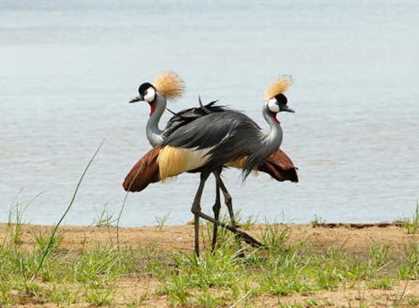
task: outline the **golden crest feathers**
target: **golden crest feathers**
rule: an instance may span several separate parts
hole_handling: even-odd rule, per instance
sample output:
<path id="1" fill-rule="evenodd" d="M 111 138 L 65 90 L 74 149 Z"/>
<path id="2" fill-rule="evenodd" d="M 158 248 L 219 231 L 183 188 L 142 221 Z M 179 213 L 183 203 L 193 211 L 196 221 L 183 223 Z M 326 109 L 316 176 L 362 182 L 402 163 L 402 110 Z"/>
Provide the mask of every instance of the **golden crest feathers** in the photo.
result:
<path id="1" fill-rule="evenodd" d="M 166 72 L 159 75 L 154 82 L 154 86 L 155 86 L 160 95 L 164 96 L 169 99 L 174 99 L 179 97 L 183 94 L 184 90 L 184 82 L 176 73 L 172 72 Z"/>
<path id="2" fill-rule="evenodd" d="M 264 97 L 265 100 L 268 100 L 277 95 L 286 91 L 293 83 L 292 77 L 289 75 L 282 75 L 272 84 L 266 89 Z"/>

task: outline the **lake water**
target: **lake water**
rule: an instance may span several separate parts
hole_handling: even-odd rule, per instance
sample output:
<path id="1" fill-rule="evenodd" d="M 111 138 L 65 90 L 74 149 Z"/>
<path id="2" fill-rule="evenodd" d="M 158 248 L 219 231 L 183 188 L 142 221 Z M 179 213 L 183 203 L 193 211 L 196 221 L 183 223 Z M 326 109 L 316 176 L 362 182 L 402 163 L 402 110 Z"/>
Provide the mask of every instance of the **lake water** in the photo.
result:
<path id="1" fill-rule="evenodd" d="M 419 196 L 419 38 L 419 1 L 267 1 L 250 4 L 244 1 L 116 1 L 26 1 L 0 0 L 0 222 L 7 222 L 9 209 L 17 202 L 24 204 L 40 193 L 25 211 L 25 222 L 48 224 L 56 222 L 67 204 L 80 174 L 99 143 L 105 138 L 105 143 L 82 185 L 74 205 L 65 221 L 69 224 L 92 224 L 105 206 L 110 213 L 118 213 L 124 197 L 121 182 L 133 163 L 149 149 L 145 134 L 148 108 L 142 104 L 128 105 L 128 99 L 135 95 L 139 82 L 153 80 L 156 73 L 170 69 L 178 72 L 186 82 L 187 92 L 181 100 L 169 104 L 175 111 L 195 104 L 200 94 L 205 102 L 214 99 L 245 112 L 263 125 L 261 110 L 263 89 L 279 74 L 292 74 L 296 82 L 288 94 L 290 106 L 298 113 L 281 115 L 285 135 L 283 147 L 299 168 L 300 184 L 278 183 L 263 175 L 251 177 L 242 185 L 239 171 L 229 170 L 224 173 L 236 207 L 244 215 L 280 222 L 309 222 L 316 216 L 328 221 L 349 222 L 364 222 L 392 220 L 412 214 Z M 129 195 L 127 207 L 122 217 L 122 225 L 129 226 L 153 224 L 158 217 L 168 216 L 167 224 L 183 223 L 191 219 L 190 206 L 198 181 L 197 175 L 181 175 L 177 180 L 149 186 L 144 192 Z M 204 209 L 210 213 L 214 194 L 212 178 L 204 199 Z"/>

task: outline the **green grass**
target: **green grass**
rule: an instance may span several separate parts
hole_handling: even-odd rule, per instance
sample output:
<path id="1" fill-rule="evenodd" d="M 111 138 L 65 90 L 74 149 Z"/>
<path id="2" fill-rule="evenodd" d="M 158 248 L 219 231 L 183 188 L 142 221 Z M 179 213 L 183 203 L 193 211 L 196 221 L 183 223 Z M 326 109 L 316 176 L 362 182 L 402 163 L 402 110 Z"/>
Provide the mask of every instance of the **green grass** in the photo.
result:
<path id="1" fill-rule="evenodd" d="M 111 213 L 107 207 L 107 205 L 105 205 L 97 216 L 93 224 L 97 227 L 106 228 L 112 228 L 116 225 L 117 221 L 117 219 L 113 213 Z"/>
<path id="2" fill-rule="evenodd" d="M 318 215 L 314 215 L 314 217 L 312 221 L 311 220 L 311 225 L 314 227 L 318 226 L 325 223 L 325 220 L 319 216 Z"/>
<path id="3" fill-rule="evenodd" d="M 169 213 L 160 217 L 154 217 L 154 219 L 157 225 L 157 229 L 160 231 L 163 230 L 163 229 L 167 222 L 170 214 Z"/>
<path id="4" fill-rule="evenodd" d="M 415 243 L 417 244 L 412 244 L 407 247 L 403 252 L 403 261 L 399 269 L 399 275 L 401 279 L 419 279 L 419 243 Z"/>
<path id="5" fill-rule="evenodd" d="M 241 243 L 230 233 L 220 228 L 218 246 L 215 252 L 210 252 L 211 224 L 203 224 L 204 251 L 199 259 L 190 252 L 164 251 L 153 245 L 136 249 L 117 245 L 111 240 L 76 251 L 64 249 L 59 228 L 53 235 L 47 231 L 31 233 L 33 245 L 29 249 L 23 245 L 22 211 L 16 211 L 14 220 L 10 220 L 6 229 L 8 233 L 0 246 L 0 306 L 52 303 L 63 306 L 86 303 L 97 306 L 115 305 L 120 303 L 118 284 L 121 279 L 152 279 L 159 282 L 158 288 L 124 303 L 134 307 L 141 304 L 145 305 L 150 298 L 164 296 L 171 306 L 217 307 L 224 306 L 250 307 L 262 297 L 274 298 L 278 307 L 312 307 L 320 305 L 315 299 L 308 299 L 303 303 L 282 303 L 282 297 L 297 294 L 310 296 L 321 290 L 355 289 L 362 285 L 368 289 L 390 290 L 401 281 L 419 280 L 419 243 L 413 242 L 399 251 L 377 243 L 370 246 L 369 250 L 359 254 L 345 252 L 341 248 L 332 246 L 322 250 L 317 249 L 305 241 L 289 243 L 290 227 L 280 224 L 264 224 L 260 238 L 265 245 L 265 249 L 255 249 Z M 411 306 L 418 301 L 418 297 L 407 296 L 404 302 Z M 162 229 L 165 224 L 160 224 L 157 229 Z M 249 228 L 253 223 L 249 220 Z"/>
<path id="6" fill-rule="evenodd" d="M 345 254 L 336 248 L 332 248 L 322 253 L 311 250 L 306 242 L 291 246 L 286 246 L 287 232 L 287 227 L 278 225 L 268 225 L 263 234 L 264 243 L 269 247 L 267 251 L 247 250 L 244 257 L 239 257 L 233 238 L 228 245 L 219 248 L 213 255 L 207 251 L 200 260 L 188 254 L 175 255 L 176 265 L 174 269 L 169 269 L 158 276 L 163 284 L 163 294 L 168 296 L 172 304 L 181 305 L 199 305 L 198 299 L 207 301 L 209 306 L 216 305 L 221 302 L 231 304 L 246 295 L 247 300 L 261 295 L 278 296 L 297 294 L 308 294 L 321 290 L 333 290 L 346 285 L 352 286 L 364 281 L 370 282 L 368 287 L 375 289 L 390 289 L 395 281 L 401 279 L 417 279 L 419 249 L 407 248 L 406 257 L 401 260 L 392 259 L 389 255 L 389 248 L 385 246 L 373 245 L 367 255 L 360 257 Z M 405 274 L 398 274 L 397 270 Z"/>
<path id="7" fill-rule="evenodd" d="M 266 225 L 261 237 L 267 249 L 255 249 L 238 244 L 234 236 L 227 233 L 223 234 L 224 239 L 213 254 L 207 248 L 199 259 L 189 252 L 167 252 L 152 246 L 134 249 L 105 243 L 77 251 L 63 250 L 60 231 L 49 246 L 49 253 L 41 269 L 37 272 L 45 248 L 49 242 L 49 233 L 32 233 L 33 248 L 28 249 L 12 240 L 5 241 L 0 250 L 0 306 L 30 303 L 34 304 L 53 303 L 60 305 L 87 303 L 94 305 L 113 305 L 117 303 L 117 283 L 121 278 L 153 279 L 159 282 L 159 288 L 150 294 L 134 299 L 130 304 L 134 306 L 140 303 L 146 303 L 148 298 L 166 296 L 169 303 L 174 306 L 180 305 L 206 307 L 232 306 L 249 307 L 261 296 L 277 298 L 277 305 L 284 307 L 294 307 L 298 306 L 281 303 L 281 298 L 288 295 L 299 294 L 311 295 L 320 290 L 335 290 L 339 288 L 354 288 L 361 283 L 365 283 L 367 288 L 388 290 L 401 280 L 419 279 L 419 244 L 409 246 L 400 252 L 391 251 L 389 247 L 375 244 L 363 255 L 351 255 L 338 248 L 331 248 L 321 251 L 314 249 L 306 242 L 288 244 L 289 228 L 283 225 Z M 316 300 L 312 299 L 300 306 L 316 306 Z M 409 302 L 415 303 L 418 298 L 408 297 Z M 8 237 L 14 237 L 14 229 L 10 229 Z"/>
<path id="8" fill-rule="evenodd" d="M 418 234 L 419 232 L 419 202 L 418 200 L 417 205 L 415 211 L 412 217 L 410 218 L 405 219 L 401 221 L 402 225 L 406 230 L 408 234 Z"/>
<path id="9" fill-rule="evenodd" d="M 85 302 L 99 305 L 112 303 L 112 289 L 116 279 L 126 274 L 135 272 L 136 266 L 140 251 L 133 251 L 129 249 L 118 249 L 104 244 L 79 253 L 64 251 L 60 248 L 60 243 L 58 236 L 50 248 L 49 257 L 44 261 L 42 269 L 37 271 L 45 248 L 49 240 L 49 235 L 39 235 L 34 235 L 35 247 L 31 251 L 12 244 L 3 245 L 0 249 L 0 305 L 10 305 L 28 301 L 32 303 L 40 303 L 51 302 L 59 304 L 69 304 L 77 302 Z"/>
<path id="10" fill-rule="evenodd" d="M 202 255 L 198 258 L 190 252 L 164 251 L 155 246 L 132 248 L 121 246 L 117 240 L 115 245 L 113 239 L 76 251 L 63 248 L 59 226 L 70 209 L 85 174 L 100 148 L 99 147 L 83 172 L 65 212 L 50 232 L 31 233 L 33 246 L 28 248 L 23 245 L 23 208 L 18 206 L 10 215 L 6 236 L 0 246 L 0 307 L 24 304 L 36 304 L 53 303 L 63 306 L 86 303 L 97 306 L 122 304 L 117 286 L 122 279 L 134 279 L 132 284 L 137 284 L 140 279 L 158 281 L 158 288 L 135 297 L 128 293 L 129 301 L 123 304 L 134 307 L 146 303 L 148 299 L 164 297 L 173 306 L 217 307 L 221 306 L 250 307 L 261 297 L 274 298 L 278 307 L 296 307 L 319 306 L 315 299 L 309 299 L 303 304 L 282 303 L 282 297 L 297 294 L 309 296 L 319 291 L 343 288 L 353 289 L 362 285 L 369 289 L 389 290 L 401 281 L 419 280 L 419 243 L 415 242 L 401 250 L 393 251 L 388 247 L 378 244 L 372 245 L 368 251 L 358 254 L 345 252 L 339 247 L 331 247 L 321 250 L 304 241 L 290 244 L 289 237 L 290 230 L 288 226 L 279 224 L 265 224 L 260 237 L 264 245 L 264 249 L 255 249 L 241 243 L 230 233 L 220 228 L 216 252 L 209 251 L 212 227 L 209 223 L 204 225 L 203 237 L 204 241 Z M 405 228 L 409 234 L 419 233 L 419 204 L 414 217 L 406 221 Z M 117 227 L 120 216 L 115 220 L 105 209 L 98 218 L 96 225 L 110 227 L 116 222 Z M 254 223 L 254 219 L 237 219 L 248 230 Z M 167 216 L 157 220 L 157 229 L 162 231 L 167 220 Z M 418 297 L 406 297 L 406 303 L 411 306 L 418 302 Z M 397 305 L 403 301 L 404 293 L 392 304 Z M 361 300 L 359 306 L 367 306 Z M 115 238 L 119 234 L 116 227 Z"/>

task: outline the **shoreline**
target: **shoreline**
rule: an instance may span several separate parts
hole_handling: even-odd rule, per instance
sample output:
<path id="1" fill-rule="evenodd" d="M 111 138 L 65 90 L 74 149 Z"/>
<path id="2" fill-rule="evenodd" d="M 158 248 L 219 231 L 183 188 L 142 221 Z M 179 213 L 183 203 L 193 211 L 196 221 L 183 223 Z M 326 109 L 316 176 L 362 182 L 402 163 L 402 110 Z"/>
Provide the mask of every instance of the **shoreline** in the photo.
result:
<path id="1" fill-rule="evenodd" d="M 408 234 L 401 222 L 394 223 L 360 224 L 337 224 L 323 223 L 301 224 L 242 224 L 240 229 L 258 238 L 270 226 L 276 226 L 287 231 L 290 244 L 300 241 L 308 241 L 320 247 L 336 245 L 345 242 L 345 246 L 361 249 L 365 249 L 373 243 L 379 243 L 394 246 L 400 246 L 406 244 L 410 241 L 419 240 L 419 234 Z M 188 223 L 180 225 L 159 225 L 139 227 L 119 227 L 119 231 L 114 225 L 92 226 L 65 225 L 58 227 L 58 232 L 62 238 L 62 245 L 71 247 L 88 244 L 92 245 L 97 242 L 106 241 L 114 242 L 118 236 L 122 244 L 135 246 L 152 244 L 159 246 L 164 249 L 175 250 L 179 249 L 185 251 L 192 250 L 193 244 L 193 225 Z M 37 233 L 46 234 L 54 228 L 48 225 L 14 224 L 0 223 L 0 242 L 5 238 L 10 227 L 21 227 L 23 245 L 31 246 L 34 242 L 33 235 Z M 201 224 L 201 235 L 207 236 L 209 224 Z"/>

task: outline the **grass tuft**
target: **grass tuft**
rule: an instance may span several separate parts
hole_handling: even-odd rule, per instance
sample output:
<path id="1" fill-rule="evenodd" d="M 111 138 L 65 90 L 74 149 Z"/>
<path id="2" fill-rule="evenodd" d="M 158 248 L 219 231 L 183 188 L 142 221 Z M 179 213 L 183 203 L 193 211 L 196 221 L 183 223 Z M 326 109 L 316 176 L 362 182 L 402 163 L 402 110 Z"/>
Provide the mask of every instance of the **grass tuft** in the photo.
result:
<path id="1" fill-rule="evenodd" d="M 157 230 L 162 231 L 167 222 L 169 218 L 169 213 L 160 217 L 155 217 L 154 219 L 157 225 Z"/>
<path id="2" fill-rule="evenodd" d="M 406 248 L 404 252 L 404 256 L 401 266 L 400 264 L 399 273 L 400 279 L 406 280 L 415 279 L 419 279 L 419 243 L 413 243 L 407 247 Z"/>
<path id="3" fill-rule="evenodd" d="M 96 227 L 103 228 L 112 228 L 117 223 L 117 219 L 114 215 L 113 213 L 109 212 L 109 211 L 106 205 L 105 205 L 100 212 L 95 220 L 94 224 Z"/>
<path id="4" fill-rule="evenodd" d="M 406 230 L 408 234 L 418 234 L 419 232 L 419 201 L 418 201 L 416 206 L 415 211 L 412 217 L 401 221 L 402 225 Z"/>

